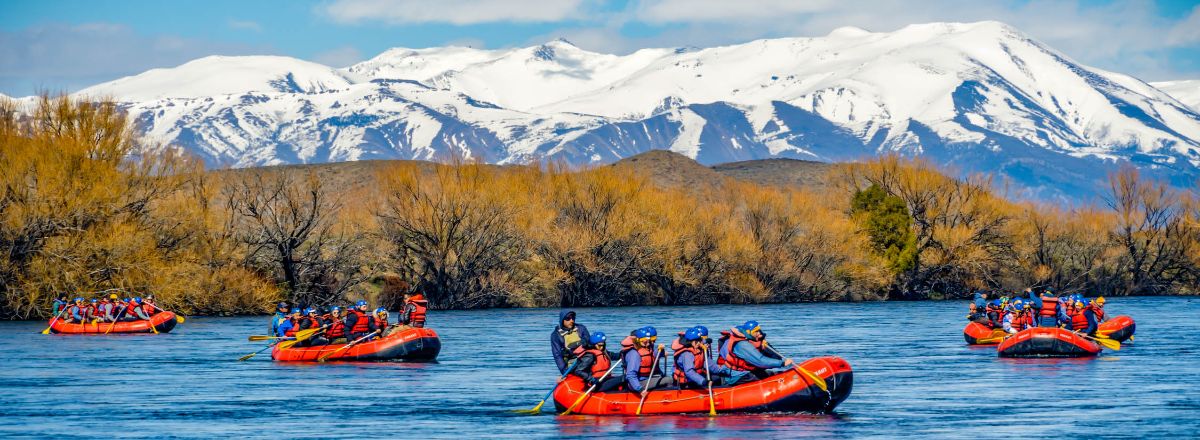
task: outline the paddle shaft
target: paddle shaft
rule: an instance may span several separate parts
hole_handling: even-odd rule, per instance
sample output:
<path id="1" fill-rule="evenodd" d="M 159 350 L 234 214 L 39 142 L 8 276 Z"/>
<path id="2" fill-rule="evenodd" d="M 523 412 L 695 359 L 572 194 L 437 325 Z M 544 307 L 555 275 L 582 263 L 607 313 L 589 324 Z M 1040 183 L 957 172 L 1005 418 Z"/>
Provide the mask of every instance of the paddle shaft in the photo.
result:
<path id="1" fill-rule="evenodd" d="M 567 376 L 571 373 L 578 361 L 578 359 L 567 366 L 564 372 L 556 382 L 554 386 L 550 390 L 535 407 L 527 411 L 530 413 L 537 413 L 548 399 L 553 395 L 557 388 Z"/>
<path id="2" fill-rule="evenodd" d="M 655 352 L 650 374 L 646 381 L 643 385 L 643 389 L 641 393 L 641 398 L 637 409 L 634 415 L 640 415 L 643 406 L 649 391 L 649 387 L 657 370 L 658 361 L 664 356 L 659 355 L 664 352 L 664 348 L 661 344 Z"/>
<path id="3" fill-rule="evenodd" d="M 560 415 L 569 415 L 574 409 L 577 406 L 599 386 L 617 367 L 623 364 L 624 358 L 622 357 L 618 362 L 614 364 L 598 379 L 596 384 L 592 385 L 589 389 L 566 410 Z"/>
<path id="4" fill-rule="evenodd" d="M 105 334 L 107 334 L 112 331 L 115 326 L 115 324 L 119 321 L 121 316 L 125 311 L 129 307 L 125 304 L 123 304 L 120 310 L 113 315 L 113 320 L 108 329 L 106 329 Z"/>
<path id="5" fill-rule="evenodd" d="M 338 353 L 355 345 L 379 333 L 381 331 L 377 330 L 349 343 L 342 347 L 328 354 L 321 356 L 317 361 L 323 362 L 327 359 Z"/>
<path id="6" fill-rule="evenodd" d="M 54 325 L 59 319 L 62 316 L 67 312 L 67 307 L 63 307 L 63 309 L 57 314 L 55 316 L 50 322 L 50 323 L 46 329 L 41 332 L 44 334 L 48 334 Z"/>
<path id="7" fill-rule="evenodd" d="M 263 348 L 253 353 L 244 356 L 238 359 L 240 361 L 244 361 L 249 359 L 260 353 L 277 345 L 287 340 L 293 340 L 291 339 L 281 339 L 274 341 Z"/>
<path id="8" fill-rule="evenodd" d="M 827 384 L 824 379 L 800 367 L 801 366 L 793 361 L 792 367 L 803 376 L 807 376 L 816 386 L 824 391 L 828 392 Z M 781 358 L 784 356 L 764 341 L 763 346 L 771 351 Z"/>
<path id="9" fill-rule="evenodd" d="M 710 410 L 709 412 L 710 416 L 716 415 L 715 404 L 715 398 L 712 389 L 712 381 L 709 369 L 709 348 L 706 343 L 703 350 L 705 369 L 705 375 L 707 382 L 707 389 L 709 396 Z"/>

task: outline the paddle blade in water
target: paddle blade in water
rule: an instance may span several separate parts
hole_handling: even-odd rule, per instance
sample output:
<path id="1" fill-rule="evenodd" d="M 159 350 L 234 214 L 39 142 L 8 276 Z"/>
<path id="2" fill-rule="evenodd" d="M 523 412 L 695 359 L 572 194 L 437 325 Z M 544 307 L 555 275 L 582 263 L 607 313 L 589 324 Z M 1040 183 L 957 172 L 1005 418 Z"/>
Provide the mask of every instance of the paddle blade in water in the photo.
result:
<path id="1" fill-rule="evenodd" d="M 237 360 L 240 361 L 244 361 L 249 359 L 253 357 L 259 353 L 255 352 L 241 357 Z"/>
<path id="2" fill-rule="evenodd" d="M 176 318 L 176 322 L 181 324 L 185 322 L 185 318 L 183 316 L 177 315 L 176 314 L 175 320 Z"/>
<path id="3" fill-rule="evenodd" d="M 271 336 L 265 335 L 252 335 L 248 337 L 249 342 L 250 341 L 264 341 L 274 339 L 276 338 Z"/>
<path id="4" fill-rule="evenodd" d="M 1104 338 L 1095 338 L 1096 341 L 1103 346 L 1111 350 L 1118 351 L 1121 349 L 1121 344 L 1117 341 L 1112 339 Z"/>

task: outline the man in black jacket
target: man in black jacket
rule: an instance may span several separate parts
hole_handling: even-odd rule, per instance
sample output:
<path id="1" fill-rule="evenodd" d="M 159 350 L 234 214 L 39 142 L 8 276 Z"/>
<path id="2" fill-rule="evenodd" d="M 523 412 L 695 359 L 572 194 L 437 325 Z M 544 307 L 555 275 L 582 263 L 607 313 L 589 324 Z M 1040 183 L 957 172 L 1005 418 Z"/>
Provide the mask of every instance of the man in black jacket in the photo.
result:
<path id="1" fill-rule="evenodd" d="M 575 323 L 576 315 L 574 311 L 565 310 L 560 312 L 559 323 L 550 334 L 550 339 L 552 355 L 558 368 L 559 374 L 565 374 L 567 367 L 567 363 L 571 360 L 576 358 L 583 352 L 585 343 L 589 338 L 589 334 L 585 326 Z"/>

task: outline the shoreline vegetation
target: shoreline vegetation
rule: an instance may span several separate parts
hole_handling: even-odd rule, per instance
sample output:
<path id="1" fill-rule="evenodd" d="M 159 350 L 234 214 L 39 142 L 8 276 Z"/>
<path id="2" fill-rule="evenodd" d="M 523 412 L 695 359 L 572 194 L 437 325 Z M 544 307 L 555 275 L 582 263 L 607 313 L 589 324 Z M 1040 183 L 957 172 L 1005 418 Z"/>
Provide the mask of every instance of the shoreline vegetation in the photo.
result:
<path id="1" fill-rule="evenodd" d="M 164 307 L 191 315 L 263 314 L 280 300 L 322 306 L 364 297 L 383 307 L 396 308 L 404 291 L 421 290 L 435 309 L 946 299 L 967 297 L 975 290 L 1019 291 L 1029 286 L 1096 296 L 1196 294 L 1200 272 L 1200 203 L 1195 189 L 1181 190 L 1143 178 L 1131 167 L 1110 176 L 1107 197 L 1097 206 L 1067 208 L 1054 204 L 1009 200 L 987 176 L 952 178 L 924 160 L 887 156 L 822 167 L 819 186 L 762 184 L 723 176 L 688 179 L 679 166 L 657 175 L 631 162 L 577 170 L 560 165 L 508 166 L 401 161 L 375 162 L 358 175 L 330 178 L 320 165 L 205 171 L 200 161 L 138 137 L 116 105 L 44 96 L 33 109 L 17 113 L 15 101 L 0 101 L 0 319 L 47 318 L 56 295 L 95 297 L 101 292 L 153 293 Z"/>

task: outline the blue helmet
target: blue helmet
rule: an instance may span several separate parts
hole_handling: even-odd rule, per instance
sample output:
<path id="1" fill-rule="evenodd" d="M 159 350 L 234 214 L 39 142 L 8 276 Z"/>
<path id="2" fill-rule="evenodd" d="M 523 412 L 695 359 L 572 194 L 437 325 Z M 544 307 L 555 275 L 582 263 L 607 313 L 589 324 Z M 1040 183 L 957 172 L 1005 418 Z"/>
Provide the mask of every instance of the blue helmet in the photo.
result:
<path id="1" fill-rule="evenodd" d="M 697 328 L 693 328 L 686 330 L 683 337 L 684 341 L 693 341 L 701 339 L 703 337 Z"/>
<path id="2" fill-rule="evenodd" d="M 386 308 L 382 307 L 380 307 L 376 309 L 375 308 L 374 313 L 377 314 L 381 313 L 385 313 L 387 312 Z"/>
<path id="3" fill-rule="evenodd" d="M 76 302 L 80 302 L 84 301 L 84 298 L 80 297 L 77 297 L 73 300 Z"/>
<path id="4" fill-rule="evenodd" d="M 657 335 L 657 330 L 652 326 L 643 327 L 648 333 L 650 337 L 656 337 Z"/>
<path id="5" fill-rule="evenodd" d="M 760 326 L 758 322 L 754 320 L 748 320 L 738 328 L 745 332 L 751 331 Z"/>
<path id="6" fill-rule="evenodd" d="M 594 346 L 598 344 L 606 342 L 607 339 L 605 333 L 601 332 L 595 332 L 590 334 L 588 340 L 589 344 Z"/>
<path id="7" fill-rule="evenodd" d="M 359 301 L 355 303 L 355 307 L 359 307 L 366 306 L 368 305 L 367 301 L 363 300 L 359 300 Z"/>
<path id="8" fill-rule="evenodd" d="M 329 310 L 332 312 L 337 312 L 342 310 L 342 308 L 338 306 L 334 306 Z"/>
<path id="9" fill-rule="evenodd" d="M 140 304 L 142 303 L 142 298 L 140 297 L 135 297 L 133 300 L 135 303 Z"/>
<path id="10" fill-rule="evenodd" d="M 278 308 L 289 308 L 289 304 L 286 302 L 280 302 L 277 307 Z"/>
<path id="11" fill-rule="evenodd" d="M 91 298 L 91 302 L 94 303 L 98 303 L 98 299 L 93 298 L 92 300 Z"/>
<path id="12" fill-rule="evenodd" d="M 640 328 L 636 330 L 635 329 L 633 336 L 638 339 L 647 338 L 651 337 L 650 332 L 645 328 Z"/>
<path id="13" fill-rule="evenodd" d="M 709 333 L 708 329 L 704 326 L 698 325 L 693 328 L 695 329 L 699 332 L 700 336 L 704 337 L 708 337 Z"/>
<path id="14" fill-rule="evenodd" d="M 304 310 L 304 314 L 311 314 L 316 312 L 316 309 L 310 307 Z"/>

